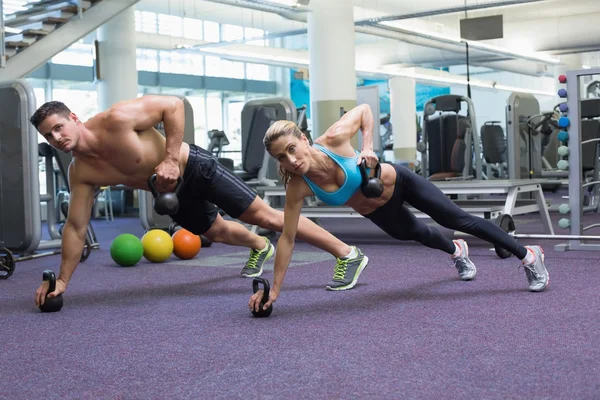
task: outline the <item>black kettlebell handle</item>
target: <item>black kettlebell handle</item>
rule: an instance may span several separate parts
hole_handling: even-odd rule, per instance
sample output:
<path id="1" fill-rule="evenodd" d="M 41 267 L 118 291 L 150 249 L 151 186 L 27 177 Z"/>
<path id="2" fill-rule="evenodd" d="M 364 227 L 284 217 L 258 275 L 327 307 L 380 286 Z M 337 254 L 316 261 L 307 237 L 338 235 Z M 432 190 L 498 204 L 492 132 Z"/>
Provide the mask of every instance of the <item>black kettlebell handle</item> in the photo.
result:
<path id="1" fill-rule="evenodd" d="M 155 185 L 155 182 L 157 178 L 157 174 L 154 174 L 149 177 L 148 181 L 148 185 L 154 198 L 156 198 L 160 196 L 160 194 L 157 189 Z M 175 195 L 179 195 L 179 193 L 182 187 L 183 180 L 182 176 L 178 177 L 177 184 L 174 191 Z"/>
<path id="2" fill-rule="evenodd" d="M 362 184 L 364 185 L 368 184 L 370 178 L 368 176 L 366 170 L 367 169 L 366 165 L 366 161 L 364 158 L 361 160 L 360 169 L 362 180 Z M 381 175 L 381 165 L 378 161 L 374 169 L 375 170 L 375 174 L 374 178 L 380 179 Z"/>
<path id="3" fill-rule="evenodd" d="M 266 318 L 270 316 L 273 310 L 273 306 L 271 304 L 265 311 L 264 306 L 269 300 L 269 295 L 270 289 L 268 280 L 258 277 L 253 279 L 253 287 L 254 293 L 257 293 L 259 289 L 259 283 L 263 283 L 264 290 L 263 297 L 260 303 L 259 311 L 251 310 L 254 317 L 261 318 Z"/>
<path id="4" fill-rule="evenodd" d="M 253 279 L 253 292 L 256 293 L 259 289 L 259 283 L 262 283 L 264 292 L 263 297 L 261 302 L 261 306 L 267 303 L 269 299 L 270 286 L 268 280 L 258 277 Z"/>
<path id="5" fill-rule="evenodd" d="M 49 286 L 48 291 L 46 295 L 44 304 L 40 305 L 39 308 L 41 311 L 46 313 L 57 312 L 61 310 L 63 305 L 63 301 L 62 294 L 52 298 L 49 298 L 48 295 L 56 290 L 56 276 L 53 271 L 48 269 L 43 271 L 43 281 L 48 281 Z"/>
<path id="6" fill-rule="evenodd" d="M 43 281 L 48 281 L 49 283 L 48 293 L 53 293 L 56 289 L 56 277 L 55 273 L 51 270 L 44 270 L 43 273 Z"/>

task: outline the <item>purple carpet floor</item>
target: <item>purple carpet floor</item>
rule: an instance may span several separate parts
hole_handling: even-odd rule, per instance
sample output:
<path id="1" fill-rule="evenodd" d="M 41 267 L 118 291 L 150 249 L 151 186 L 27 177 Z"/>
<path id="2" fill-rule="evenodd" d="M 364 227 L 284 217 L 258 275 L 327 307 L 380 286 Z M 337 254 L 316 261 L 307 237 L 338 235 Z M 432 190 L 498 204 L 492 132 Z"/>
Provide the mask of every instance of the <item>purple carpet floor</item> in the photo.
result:
<path id="1" fill-rule="evenodd" d="M 485 242 L 469 237 L 471 258 L 479 269 L 475 281 L 462 282 L 446 254 L 413 243 L 393 241 L 366 220 L 323 220 L 324 226 L 350 244 L 357 244 L 371 259 L 356 288 L 345 292 L 330 292 L 323 289 L 332 276 L 334 260 L 330 255 L 299 242 L 283 290 L 269 319 L 256 319 L 248 312 L 247 303 L 252 290 L 251 280 L 240 277 L 239 272 L 249 253 L 244 249 L 215 244 L 205 249 L 193 261 L 180 261 L 173 257 L 161 265 L 143 261 L 131 268 L 116 267 L 109 256 L 110 241 L 119 233 L 143 234 L 138 219 L 118 219 L 111 223 L 100 220 L 92 222 L 101 245 L 77 270 L 64 297 L 65 305 L 60 313 L 41 314 L 34 304 L 34 293 L 46 267 L 58 271 L 59 257 L 55 256 L 19 263 L 13 277 L 0 283 L 0 370 L 0 399 L 480 399 L 600 399 L 600 252 L 555 252 L 551 241 L 542 241 L 552 282 L 544 293 L 528 293 L 527 280 L 516 258 L 499 259 Z M 524 232 L 540 232 L 541 225 L 536 214 L 517 219 Z M 272 261 L 263 276 L 272 280 Z M 586 221 L 600 220 L 598 214 L 586 215 Z"/>

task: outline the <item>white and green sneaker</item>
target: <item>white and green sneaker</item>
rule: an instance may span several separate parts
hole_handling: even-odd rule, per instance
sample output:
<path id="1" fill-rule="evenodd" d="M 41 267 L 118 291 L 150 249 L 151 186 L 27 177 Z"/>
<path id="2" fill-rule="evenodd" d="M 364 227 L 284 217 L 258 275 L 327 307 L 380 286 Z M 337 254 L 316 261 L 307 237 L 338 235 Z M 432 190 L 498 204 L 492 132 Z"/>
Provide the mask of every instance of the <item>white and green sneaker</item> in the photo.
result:
<path id="1" fill-rule="evenodd" d="M 341 258 L 337 258 L 337 262 L 334 268 L 334 275 L 332 280 L 326 288 L 327 290 L 338 291 L 351 289 L 355 286 L 360 275 L 366 267 L 368 263 L 368 259 L 361 250 L 354 246 L 357 256 L 351 259 Z"/>
<path id="2" fill-rule="evenodd" d="M 267 243 L 267 248 L 263 250 L 259 251 L 260 250 L 251 249 L 249 258 L 245 266 L 241 269 L 241 274 L 243 277 L 252 278 L 257 277 L 261 275 L 263 271 L 263 266 L 266 261 L 274 255 L 275 249 L 267 237 L 263 237 Z"/>

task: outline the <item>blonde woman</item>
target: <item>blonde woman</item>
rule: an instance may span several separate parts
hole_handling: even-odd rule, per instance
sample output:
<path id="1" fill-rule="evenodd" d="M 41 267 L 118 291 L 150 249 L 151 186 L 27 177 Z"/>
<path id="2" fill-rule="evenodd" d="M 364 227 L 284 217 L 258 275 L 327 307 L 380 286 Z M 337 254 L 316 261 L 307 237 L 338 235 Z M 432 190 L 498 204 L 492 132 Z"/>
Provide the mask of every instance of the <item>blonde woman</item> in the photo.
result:
<path id="1" fill-rule="evenodd" d="M 441 234 L 437 228 L 429 226 L 417 218 L 403 203 L 406 202 L 428 215 L 439 224 L 448 228 L 470 234 L 499 246 L 511 252 L 521 260 L 529 283 L 529 290 L 539 292 L 546 288 L 549 278 L 544 262 L 543 250 L 538 246 L 522 246 L 516 240 L 490 221 L 468 214 L 449 199 L 432 183 L 400 165 L 381 164 L 381 177 L 383 192 L 377 197 L 366 197 L 361 190 L 361 174 L 359 166 L 364 159 L 368 168 L 376 168 L 378 160 L 372 149 L 372 136 L 374 121 L 369 105 L 361 105 L 348 112 L 311 145 L 306 137 L 292 121 L 277 121 L 268 130 L 263 141 L 268 153 L 278 161 L 283 182 L 286 186 L 286 196 L 283 231 L 278 243 L 275 259 L 274 281 L 265 310 L 278 298 L 292 254 L 299 219 L 305 197 L 314 196 L 331 205 L 347 205 L 372 221 L 388 234 L 399 240 L 413 240 L 432 248 L 441 250 L 449 254 L 462 280 L 472 280 L 476 274 L 476 268 L 469 258 L 467 243 L 461 239 L 452 241 Z M 351 146 L 351 139 L 360 129 L 363 135 L 363 148 L 360 153 Z M 249 308 L 257 310 L 262 298 L 262 290 L 250 297 Z M 357 265 L 352 273 L 360 273 L 361 266 Z M 341 270 L 335 273 L 342 275 L 350 272 Z"/>

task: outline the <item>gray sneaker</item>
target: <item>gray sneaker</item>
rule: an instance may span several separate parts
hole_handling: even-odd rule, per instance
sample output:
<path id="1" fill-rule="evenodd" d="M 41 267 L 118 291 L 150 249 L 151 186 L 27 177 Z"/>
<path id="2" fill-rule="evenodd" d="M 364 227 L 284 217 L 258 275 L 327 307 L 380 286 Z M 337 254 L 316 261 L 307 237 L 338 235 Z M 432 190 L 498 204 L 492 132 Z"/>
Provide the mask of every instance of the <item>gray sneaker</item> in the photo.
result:
<path id="1" fill-rule="evenodd" d="M 535 261 L 531 264 L 523 264 L 524 269 L 529 283 L 529 290 L 535 292 L 540 292 L 545 289 L 549 282 L 549 274 L 545 266 L 544 261 L 545 258 L 543 250 L 540 246 L 525 246 L 533 252 L 536 257 Z"/>
<path id="2" fill-rule="evenodd" d="M 462 253 L 457 257 L 452 258 L 455 267 L 458 271 L 460 278 L 464 281 L 468 281 L 474 279 L 476 275 L 476 267 L 471 261 L 468 256 L 468 245 L 463 239 L 459 239 L 454 241 L 458 243 L 462 250 Z"/>
<path id="3" fill-rule="evenodd" d="M 334 271 L 334 275 L 332 280 L 326 287 L 327 290 L 338 291 L 351 289 L 355 286 L 360 275 L 366 267 L 368 263 L 368 259 L 361 250 L 356 247 L 353 247 L 358 255 L 354 259 L 337 258 L 337 262 Z"/>
<path id="4" fill-rule="evenodd" d="M 268 245 L 267 249 L 260 251 L 253 249 L 251 249 L 249 258 L 245 266 L 241 269 L 241 274 L 243 277 L 252 278 L 257 277 L 261 275 L 263 271 L 263 266 L 266 261 L 274 255 L 275 249 L 273 245 L 270 242 L 268 238 L 264 238 Z"/>

